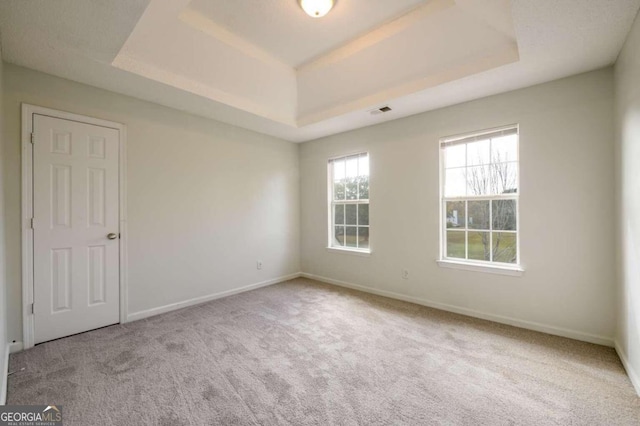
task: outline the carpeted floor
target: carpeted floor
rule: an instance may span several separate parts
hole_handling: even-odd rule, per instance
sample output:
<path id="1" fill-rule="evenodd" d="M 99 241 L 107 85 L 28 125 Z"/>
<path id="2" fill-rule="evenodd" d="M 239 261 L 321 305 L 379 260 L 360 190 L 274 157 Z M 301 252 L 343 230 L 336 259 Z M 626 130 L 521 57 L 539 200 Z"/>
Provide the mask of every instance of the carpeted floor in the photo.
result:
<path id="1" fill-rule="evenodd" d="M 9 376 L 8 404 L 62 404 L 66 425 L 133 425 L 332 424 L 343 425 L 458 424 L 481 425 L 640 425 L 640 403 L 613 349 L 487 322 L 302 279 L 298 279 L 125 325 L 114 326 L 39 345 L 32 349 L 11 356 L 10 371 L 26 369 Z"/>

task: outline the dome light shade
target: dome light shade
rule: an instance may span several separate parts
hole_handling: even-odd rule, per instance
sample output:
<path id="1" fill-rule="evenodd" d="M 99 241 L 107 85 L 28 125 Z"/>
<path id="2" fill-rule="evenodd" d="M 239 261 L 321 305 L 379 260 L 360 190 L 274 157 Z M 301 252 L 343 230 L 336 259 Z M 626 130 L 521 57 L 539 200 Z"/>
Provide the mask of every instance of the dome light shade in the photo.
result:
<path id="1" fill-rule="evenodd" d="M 333 8 L 334 4 L 334 0 L 300 0 L 300 4 L 303 10 L 310 16 L 315 18 L 319 18 L 324 16 Z"/>

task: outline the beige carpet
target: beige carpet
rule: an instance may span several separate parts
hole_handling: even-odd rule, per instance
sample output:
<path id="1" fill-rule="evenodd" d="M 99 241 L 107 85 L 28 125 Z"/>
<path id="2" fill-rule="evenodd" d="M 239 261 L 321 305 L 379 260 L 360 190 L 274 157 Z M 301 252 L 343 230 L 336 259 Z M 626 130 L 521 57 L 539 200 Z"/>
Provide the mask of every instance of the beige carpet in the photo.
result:
<path id="1" fill-rule="evenodd" d="M 61 404 L 67 425 L 119 424 L 206 425 L 214 424 L 355 425 L 445 424 L 494 425 L 640 425 L 640 399 L 636 396 L 613 349 L 483 321 L 305 280 L 299 279 L 132 323 L 102 329 L 43 344 L 11 357 L 10 370 L 26 369 L 10 376 L 8 392 L 9 404 Z"/>

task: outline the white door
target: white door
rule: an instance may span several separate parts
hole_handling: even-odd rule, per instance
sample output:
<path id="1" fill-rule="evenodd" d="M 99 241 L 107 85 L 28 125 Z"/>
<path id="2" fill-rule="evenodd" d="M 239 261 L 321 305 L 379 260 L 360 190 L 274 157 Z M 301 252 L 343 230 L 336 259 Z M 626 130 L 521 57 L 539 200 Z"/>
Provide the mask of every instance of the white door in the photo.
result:
<path id="1" fill-rule="evenodd" d="M 119 321 L 119 184 L 118 180 L 119 130 L 68 120 L 33 114 L 33 168 L 34 302 L 35 344 L 120 322 Z"/>

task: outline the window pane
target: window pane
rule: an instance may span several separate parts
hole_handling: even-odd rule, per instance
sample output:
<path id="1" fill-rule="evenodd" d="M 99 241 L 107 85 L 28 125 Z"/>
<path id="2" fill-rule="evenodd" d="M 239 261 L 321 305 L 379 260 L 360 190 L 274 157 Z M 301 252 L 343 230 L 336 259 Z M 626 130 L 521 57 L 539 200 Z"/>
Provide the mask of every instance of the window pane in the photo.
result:
<path id="1" fill-rule="evenodd" d="M 493 200 L 492 203 L 493 227 L 494 230 L 517 230 L 516 215 L 516 200 Z"/>
<path id="2" fill-rule="evenodd" d="M 516 233 L 494 232 L 493 235 L 493 262 L 512 263 L 517 263 L 517 237 Z"/>
<path id="3" fill-rule="evenodd" d="M 490 201 L 486 200 L 487 201 L 468 201 L 468 229 L 480 229 L 489 230 L 490 216 Z"/>
<path id="4" fill-rule="evenodd" d="M 369 225 L 369 205 L 367 204 L 362 204 L 358 205 L 358 225 L 362 226 L 363 225 Z"/>
<path id="5" fill-rule="evenodd" d="M 345 208 L 344 210 L 344 205 L 340 204 L 334 206 L 334 224 L 339 225 L 344 224 L 344 214 Z"/>
<path id="6" fill-rule="evenodd" d="M 342 226 L 335 226 L 334 229 L 334 246 L 344 246 L 344 227 Z"/>
<path id="7" fill-rule="evenodd" d="M 346 180 L 346 199 L 349 200 L 354 200 L 358 199 L 358 178 L 356 177 L 347 177 Z"/>
<path id="8" fill-rule="evenodd" d="M 516 134 L 492 139 L 491 144 L 491 156 L 492 162 L 510 162 L 517 161 L 517 145 L 518 137 Z"/>
<path id="9" fill-rule="evenodd" d="M 518 160 L 518 151 L 519 139 L 517 134 L 492 138 L 489 134 L 478 137 L 471 134 L 465 139 L 458 141 L 458 145 L 443 144 L 441 172 L 444 182 L 442 191 L 445 203 L 444 207 L 445 257 L 489 262 L 510 263 L 517 263 L 517 221 L 519 165 Z"/>
<path id="10" fill-rule="evenodd" d="M 468 168 L 467 175 L 468 195 L 478 196 L 483 195 L 489 195 L 494 193 L 493 190 L 495 182 L 493 182 L 490 166 L 476 166 Z"/>
<path id="11" fill-rule="evenodd" d="M 358 247 L 361 248 L 369 248 L 369 228 L 367 227 L 359 227 L 358 230 Z"/>
<path id="12" fill-rule="evenodd" d="M 346 224 L 349 225 L 357 225 L 357 205 L 355 204 L 349 204 L 345 205 L 345 216 Z"/>
<path id="13" fill-rule="evenodd" d="M 446 197 L 451 197 L 466 196 L 466 187 L 465 168 L 458 168 L 454 169 L 446 170 L 445 175 L 445 188 L 444 192 Z"/>
<path id="14" fill-rule="evenodd" d="M 369 177 L 367 176 L 362 176 L 360 177 L 359 178 L 359 199 L 364 200 L 362 199 L 366 200 L 369 199 Z"/>
<path id="15" fill-rule="evenodd" d="M 346 229 L 345 245 L 348 247 L 357 247 L 357 227 L 353 226 L 347 226 Z"/>
<path id="16" fill-rule="evenodd" d="M 480 141 L 467 144 L 467 166 L 490 164 L 490 143 L 489 139 L 486 140 Z"/>
<path id="17" fill-rule="evenodd" d="M 358 159 L 357 155 L 352 157 L 348 157 L 346 161 L 346 177 L 349 178 L 356 178 L 358 175 Z"/>
<path id="18" fill-rule="evenodd" d="M 497 163 L 491 165 L 492 194 L 500 194 L 517 193 L 517 163 Z"/>
<path id="19" fill-rule="evenodd" d="M 369 207 L 367 203 L 369 196 L 369 155 L 364 153 L 340 158 L 329 161 L 329 169 L 331 184 L 329 190 L 333 192 L 332 211 L 332 228 L 331 245 L 336 247 L 365 248 L 369 246 L 368 238 L 369 232 Z M 356 200 L 365 200 L 365 204 L 360 207 Z M 362 225 L 362 231 L 358 231 Z"/>
<path id="20" fill-rule="evenodd" d="M 359 160 L 358 167 L 358 172 L 359 176 L 363 177 L 364 176 L 368 177 L 369 175 L 369 156 L 365 154 L 360 156 L 358 162 Z"/>
<path id="21" fill-rule="evenodd" d="M 344 160 L 340 160 L 338 161 L 334 161 L 333 164 L 333 180 L 336 181 L 342 181 L 345 177 L 345 164 Z"/>
<path id="22" fill-rule="evenodd" d="M 445 168 L 462 167 L 466 165 L 466 144 L 461 144 L 459 145 L 455 145 L 448 147 L 444 148 L 444 154 Z"/>
<path id="23" fill-rule="evenodd" d="M 465 204 L 464 200 L 459 202 L 446 202 L 446 216 L 447 228 L 465 228 Z"/>
<path id="24" fill-rule="evenodd" d="M 468 251 L 469 259 L 474 260 L 490 261 L 490 232 L 469 232 L 468 238 L 469 240 L 469 246 Z"/>
<path id="25" fill-rule="evenodd" d="M 447 257 L 454 258 L 458 258 L 465 259 L 465 231 L 447 231 Z"/>
<path id="26" fill-rule="evenodd" d="M 340 182 L 334 182 L 334 200 L 344 200 L 345 198 L 345 187 L 344 183 Z"/>

